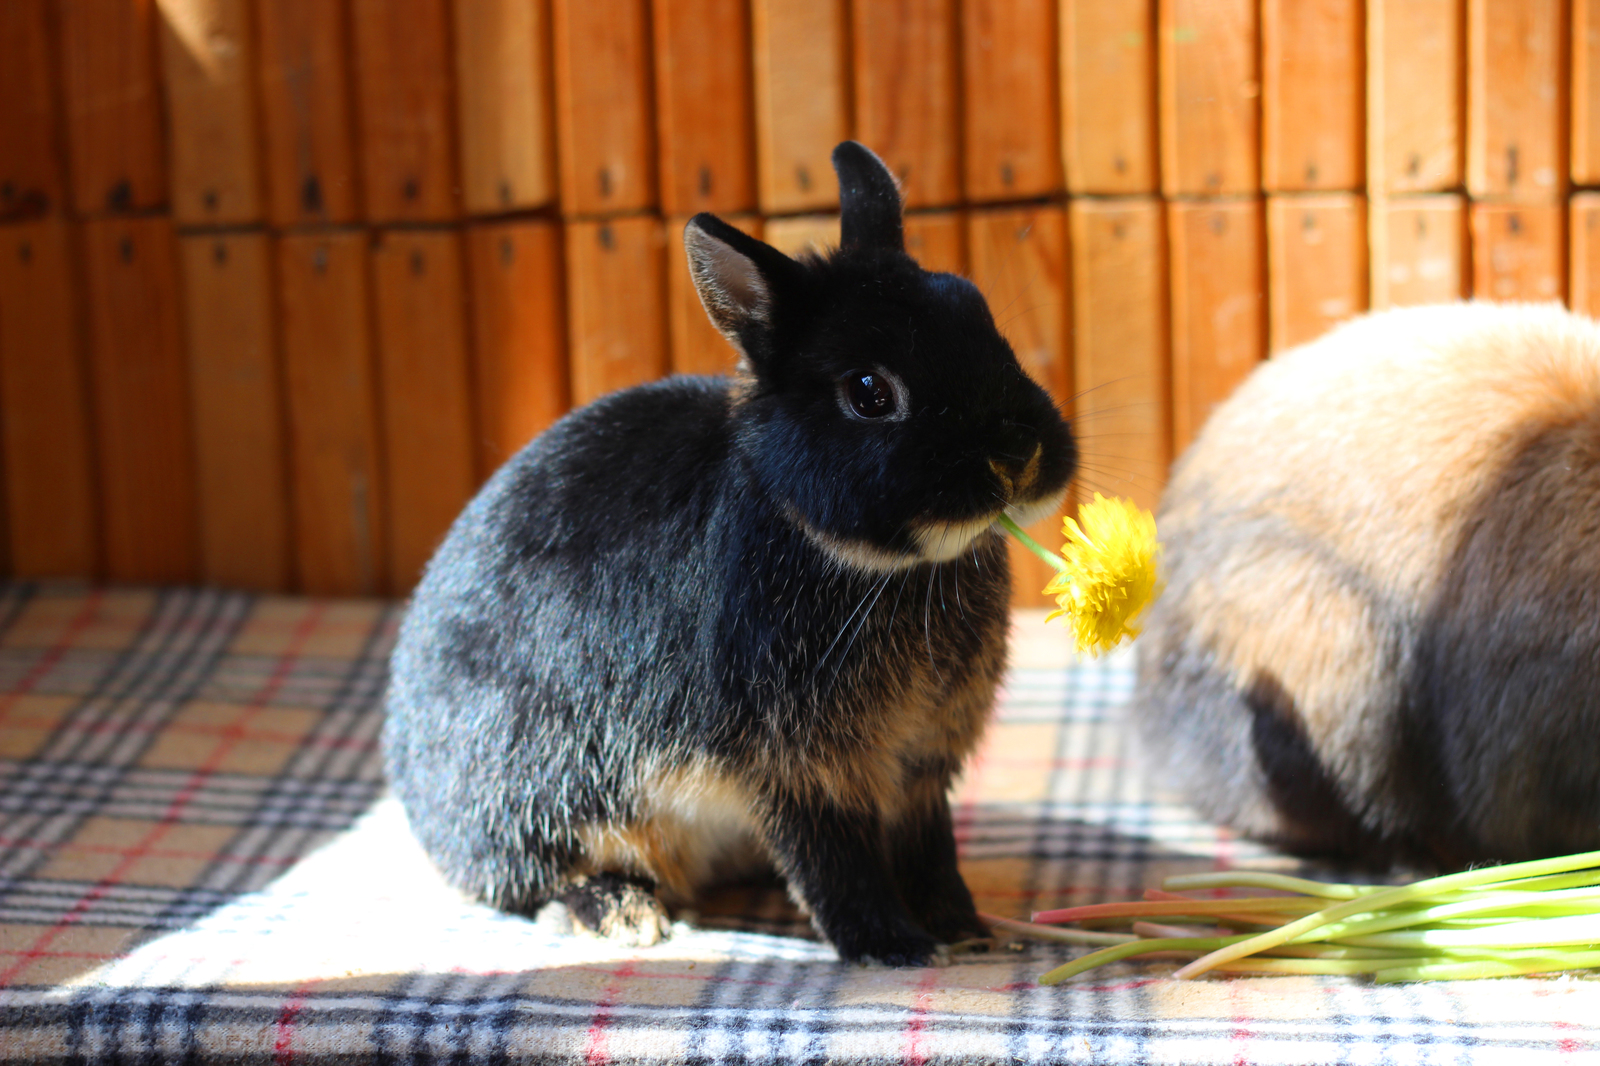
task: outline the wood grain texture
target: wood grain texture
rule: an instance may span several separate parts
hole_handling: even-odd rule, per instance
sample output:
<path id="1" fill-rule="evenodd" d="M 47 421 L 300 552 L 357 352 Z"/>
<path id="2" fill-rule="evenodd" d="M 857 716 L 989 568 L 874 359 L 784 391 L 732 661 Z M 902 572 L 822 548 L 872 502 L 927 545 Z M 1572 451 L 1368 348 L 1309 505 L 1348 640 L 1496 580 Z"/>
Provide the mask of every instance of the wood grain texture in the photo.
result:
<path id="1" fill-rule="evenodd" d="M 471 285 L 473 379 L 476 387 L 478 475 L 481 481 L 568 410 L 570 404 L 562 232 L 556 223 L 540 220 L 472 225 L 467 231 L 468 268 Z"/>
<path id="2" fill-rule="evenodd" d="M 688 219 L 681 217 L 667 221 L 665 237 L 667 250 L 667 291 L 672 373 L 723 374 L 733 372 L 739 355 L 733 346 L 712 324 L 693 285 L 683 241 L 683 232 Z M 724 220 L 753 236 L 762 237 L 762 219 L 753 215 L 726 216 Z"/>
<path id="3" fill-rule="evenodd" d="M 768 214 L 822 209 L 838 204 L 837 190 L 831 166 L 831 149 L 850 135 L 846 44 L 847 24 L 844 0 L 751 0 L 759 205 Z"/>
<path id="4" fill-rule="evenodd" d="M 1261 8 L 1262 56 L 1262 178 L 1265 189 L 1275 191 L 1358 190 L 1364 185 L 1365 106 L 1363 101 L 1365 34 L 1362 0 L 1263 0 Z"/>
<path id="5" fill-rule="evenodd" d="M 263 233 L 191 234 L 180 239 L 185 315 L 185 336 L 196 444 L 201 575 L 208 584 L 266 592 L 290 590 L 291 570 L 285 415 L 276 341 L 277 322 L 270 237 Z"/>
<path id="6" fill-rule="evenodd" d="M 1156 509 L 1171 457 L 1171 434 L 1164 219 L 1161 204 L 1153 197 L 1073 201 L 1070 208 L 1073 297 L 1074 432 L 1081 450 L 1077 497 L 1092 498 L 1092 492 L 1129 497 L 1148 510 Z"/>
<path id="7" fill-rule="evenodd" d="M 1572 195 L 1569 204 L 1569 288 L 1568 303 L 1572 310 L 1600 319 L 1600 193 L 1585 192 Z"/>
<path id="8" fill-rule="evenodd" d="M 71 233 L 67 224 L 58 218 L 6 226 L 0 233 L 0 452 L 4 458 L 4 483 L 13 575 L 21 578 L 50 577 L 98 577 L 97 520 L 89 410 L 81 319 L 82 291 L 77 283 Z"/>
<path id="9" fill-rule="evenodd" d="M 168 202 L 162 107 L 156 53 L 154 0 L 78 0 L 55 6 L 60 22 L 64 97 L 73 203 L 77 213 L 88 215 L 160 208 Z"/>
<path id="10" fill-rule="evenodd" d="M 841 237 L 841 222 L 839 214 L 816 214 L 770 219 L 763 224 L 763 239 L 784 254 L 795 257 L 807 252 L 826 253 L 838 247 Z"/>
<path id="11" fill-rule="evenodd" d="M 388 588 L 392 594 L 404 594 L 414 585 L 428 559 L 477 486 L 461 240 L 455 231 L 392 230 L 379 234 L 371 253 L 386 479 L 389 537 Z"/>
<path id="12" fill-rule="evenodd" d="M 1566 296 L 1565 205 L 1556 201 L 1546 204 L 1474 202 L 1469 208 L 1473 298 L 1500 301 L 1538 301 L 1561 300 Z"/>
<path id="13" fill-rule="evenodd" d="M 1458 187 L 1462 179 L 1463 81 L 1464 69 L 1463 0 L 1367 0 L 1367 185 L 1371 195 L 1442 190 Z"/>
<path id="14" fill-rule="evenodd" d="M 39 216 L 62 207 L 66 185 L 62 162 L 61 120 L 56 57 L 56 38 L 52 30 L 51 0 L 10 0 L 0 5 L 0 99 L 7 103 L 0 111 L 0 220 Z"/>
<path id="15" fill-rule="evenodd" d="M 905 244 L 907 252 L 926 270 L 947 272 L 965 275 L 967 271 L 966 236 L 965 222 L 960 212 L 951 211 L 909 213 L 904 219 Z"/>
<path id="16" fill-rule="evenodd" d="M 1437 194 L 1428 196 L 1373 200 L 1369 205 L 1370 291 L 1372 309 L 1435 303 L 1459 299 L 1466 293 L 1466 226 L 1464 200 L 1457 194 Z"/>
<path id="17" fill-rule="evenodd" d="M 1063 152 L 1068 190 L 1077 194 L 1124 195 L 1157 191 L 1157 136 L 1155 8 L 1148 0 L 1062 0 L 1060 13 Z"/>
<path id="18" fill-rule="evenodd" d="M 1260 187 L 1260 118 L 1259 23 L 1255 0 L 1159 0 L 1160 128 L 1163 190 L 1168 196 L 1245 194 Z"/>
<path id="19" fill-rule="evenodd" d="M 957 12 L 956 0 L 881 0 L 851 5 L 853 73 L 854 137 L 873 149 L 900 179 L 904 201 L 910 207 L 954 205 L 960 201 Z"/>
<path id="20" fill-rule="evenodd" d="M 675 0 L 653 6 L 652 15 L 660 198 L 663 214 L 685 216 L 701 211 L 733 213 L 752 211 L 756 202 L 753 84 L 749 7 L 743 0 Z"/>
<path id="21" fill-rule="evenodd" d="M 548 4 L 543 0 L 471 0 L 453 5 L 457 115 L 460 143 L 460 168 L 463 204 L 470 214 L 487 214 L 546 206 L 556 199 L 554 113 Z"/>
<path id="22" fill-rule="evenodd" d="M 563 215 L 592 215 L 650 208 L 657 202 L 649 11 L 646 0 L 553 0 L 554 66 L 556 89 L 560 199 Z"/>
<path id="23" fill-rule="evenodd" d="M 157 0 L 160 17 L 159 39 L 167 107 L 172 213 L 177 223 L 191 225 L 238 224 L 258 221 L 264 216 L 259 171 L 254 35 L 249 0 Z"/>
<path id="24" fill-rule="evenodd" d="M 268 216 L 279 227 L 310 223 L 349 223 L 360 215 L 360 185 L 354 137 L 354 107 L 349 89 L 347 0 L 273 0 L 256 4 L 264 163 Z"/>
<path id="25" fill-rule="evenodd" d="M 1051 195 L 1063 189 L 1057 59 L 1058 38 L 1056 0 L 966 0 L 961 4 L 964 188 L 968 202 L 998 201 Z"/>
<path id="26" fill-rule="evenodd" d="M 98 219 L 83 226 L 92 390 L 106 577 L 114 581 L 188 583 L 201 576 L 190 399 L 183 345 L 175 237 L 168 218 Z"/>
<path id="27" fill-rule="evenodd" d="M 665 245 L 661 222 L 653 217 L 627 217 L 608 220 L 569 223 L 565 230 L 571 352 L 570 377 L 574 407 L 586 403 L 606 393 L 663 376 L 669 368 L 665 282 Z"/>
<path id="28" fill-rule="evenodd" d="M 1211 413 L 1266 355 L 1265 258 L 1262 203 L 1255 198 L 1227 201 L 1168 204 L 1174 454 L 1182 454 Z"/>
<path id="29" fill-rule="evenodd" d="M 380 444 L 366 273 L 367 237 L 358 231 L 291 234 L 279 240 L 277 254 L 283 352 L 289 417 L 293 529 L 298 591 L 313 595 L 379 595 L 385 591 L 385 509 L 382 498 Z"/>
<path id="30" fill-rule="evenodd" d="M 1562 50 L 1565 0 L 1467 0 L 1467 107 L 1466 182 L 1469 195 L 1545 201 L 1563 189 L 1566 170 L 1562 147 Z"/>
<path id="31" fill-rule="evenodd" d="M 1274 195 L 1267 200 L 1269 323 L 1269 351 L 1273 354 L 1320 336 L 1337 323 L 1362 312 L 1367 308 L 1367 228 L 1364 199 L 1356 193 L 1320 193 L 1300 195 Z"/>
<path id="32" fill-rule="evenodd" d="M 450 22 L 447 0 L 351 0 L 351 20 L 362 167 L 365 218 L 374 222 L 450 220 L 459 214 L 454 105 L 450 45 Z"/>
<path id="33" fill-rule="evenodd" d="M 1049 391 L 1063 411 L 1068 410 L 1073 387 L 1069 342 L 1071 302 L 1065 211 L 1059 206 L 973 210 L 967 216 L 968 253 L 971 276 L 989 302 L 997 324 L 1011 344 L 1023 368 Z M 1018 544 L 1010 545 L 1014 604 L 1043 605 L 1050 602 L 1041 591 L 1051 576 L 1051 569 Z M 1035 539 L 1049 547 L 1059 543 L 1061 523 L 1059 516 L 1039 521 L 1027 529 Z"/>
<path id="34" fill-rule="evenodd" d="M 1575 185 L 1600 185 L 1600 0 L 1572 0 L 1570 37 L 1572 42 L 1570 92 L 1571 127 L 1570 132 L 1570 178 Z"/>

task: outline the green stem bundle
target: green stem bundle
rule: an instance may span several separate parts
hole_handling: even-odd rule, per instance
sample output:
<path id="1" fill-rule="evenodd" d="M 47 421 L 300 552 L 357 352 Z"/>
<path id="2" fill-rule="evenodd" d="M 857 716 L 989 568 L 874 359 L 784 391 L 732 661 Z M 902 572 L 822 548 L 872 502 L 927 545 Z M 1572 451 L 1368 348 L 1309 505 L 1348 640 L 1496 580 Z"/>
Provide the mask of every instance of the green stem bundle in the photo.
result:
<path id="1" fill-rule="evenodd" d="M 1370 974 L 1380 982 L 1504 976 L 1600 967 L 1600 851 L 1465 871 L 1398 886 L 1328 884 L 1272 874 L 1243 872 L 1170 877 L 1151 900 L 1071 908 L 1034 915 L 1035 922 L 1092 921 L 1098 925 L 1127 920 L 1139 938 L 1110 944 L 1042 975 L 1041 984 L 1054 984 L 1104 964 L 1143 955 L 1195 957 L 1174 974 L 1182 980 L 1210 972 L 1321 974 Z M 1264 889 L 1289 895 L 1199 899 L 1173 895 L 1177 890 Z M 1160 934 L 1185 931 L 1145 922 L 1152 918 L 1217 925 L 1217 935 L 1171 936 Z M 1026 923 L 1004 923 L 1013 932 L 1030 936 Z"/>

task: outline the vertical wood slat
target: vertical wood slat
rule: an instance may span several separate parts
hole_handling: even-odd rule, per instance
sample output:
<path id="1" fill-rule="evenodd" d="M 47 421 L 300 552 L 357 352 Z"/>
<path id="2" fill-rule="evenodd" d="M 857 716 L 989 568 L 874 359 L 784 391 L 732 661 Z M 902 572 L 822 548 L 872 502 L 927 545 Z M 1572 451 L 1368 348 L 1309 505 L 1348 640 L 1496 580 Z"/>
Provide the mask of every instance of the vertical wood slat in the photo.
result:
<path id="1" fill-rule="evenodd" d="M 1152 197 L 1099 200 L 1075 199 L 1070 206 L 1073 299 L 1074 433 L 1081 449 L 1080 474 L 1084 497 L 1093 491 L 1130 498 L 1151 511 L 1159 501 L 1170 457 L 1170 402 L 1164 228 L 1161 203 Z"/>
<path id="2" fill-rule="evenodd" d="M 1253 193 L 1260 187 L 1260 76 L 1258 56 L 1259 19 L 1255 0 L 1159 0 L 1160 137 L 1163 191 L 1169 196 L 1203 195 L 1211 196 Z"/>
<path id="3" fill-rule="evenodd" d="M 450 50 L 450 19 L 445 0 L 351 0 L 352 43 L 359 122 L 365 216 L 371 222 L 450 220 L 458 215 L 455 120 Z"/>
<path id="4" fill-rule="evenodd" d="M 73 200 L 76 210 L 83 215 L 159 208 L 168 202 L 161 98 L 157 70 L 153 0 L 79 0 L 56 6 L 61 25 L 62 69 Z"/>
<path id="5" fill-rule="evenodd" d="M 854 137 L 875 150 L 901 181 L 904 200 L 908 207 L 956 204 L 962 196 L 958 146 L 959 122 L 957 87 L 957 14 L 955 0 L 884 0 L 874 3 L 852 3 L 851 49 L 853 57 Z"/>
<path id="6" fill-rule="evenodd" d="M 1375 309 L 1450 301 L 1461 298 L 1465 292 L 1466 271 L 1465 260 L 1466 236 L 1465 210 L 1462 198 L 1454 193 L 1376 200 L 1369 203 L 1370 281 L 1371 306 Z"/>
<path id="7" fill-rule="evenodd" d="M 669 366 L 662 224 L 654 217 L 625 217 L 610 220 L 570 222 L 565 231 L 570 333 L 570 377 L 574 407 L 615 390 L 656 379 L 666 373 Z M 620 292 L 628 293 L 628 299 L 618 300 Z"/>
<path id="8" fill-rule="evenodd" d="M 1269 352 L 1276 353 L 1318 337 L 1339 322 L 1357 315 L 1367 308 L 1367 225 L 1364 198 L 1355 193 L 1321 193 L 1304 195 L 1273 195 L 1267 201 L 1269 324 Z"/>
<path id="9" fill-rule="evenodd" d="M 1154 9 L 1148 0 L 1062 0 L 1060 34 L 1063 148 L 1067 186 L 1072 193 L 1121 195 L 1156 192 L 1157 183 L 1156 51 Z"/>
<path id="10" fill-rule="evenodd" d="M 51 0 L 12 0 L 0 5 L 0 99 L 6 102 L 0 113 L 0 220 L 41 215 L 61 208 L 65 191 L 58 107 L 55 37 L 51 30 Z"/>
<path id="11" fill-rule="evenodd" d="M 1566 210 L 1563 204 L 1496 203 L 1476 202 L 1469 209 L 1472 246 L 1472 294 L 1475 298 L 1502 301 L 1557 301 L 1565 297 L 1566 264 L 1564 232 Z"/>
<path id="12" fill-rule="evenodd" d="M 1570 179 L 1576 185 L 1600 185 L 1600 0 L 1573 0 L 1570 36 L 1572 41 L 1570 88 L 1571 114 L 1570 147 Z"/>
<path id="13" fill-rule="evenodd" d="M 1444 190 L 1458 186 L 1461 180 L 1463 43 L 1463 0 L 1367 0 L 1367 133 L 1368 191 L 1373 197 L 1389 193 Z"/>
<path id="14" fill-rule="evenodd" d="M 4 459 L 4 484 L 13 572 L 18 577 L 91 577 L 97 572 L 97 512 L 81 328 L 81 290 L 75 283 L 72 233 L 60 218 L 13 225 L 0 230 L 0 452 Z"/>
<path id="15" fill-rule="evenodd" d="M 904 218 L 905 249 L 925 270 L 947 272 L 965 275 L 967 271 L 966 239 L 965 224 L 961 213 L 953 211 L 911 213 Z"/>
<path id="16" fill-rule="evenodd" d="M 671 370 L 675 373 L 698 374 L 725 374 L 733 371 L 738 355 L 734 347 L 712 324 L 693 285 L 683 240 L 683 233 L 687 218 L 668 220 L 665 235 L 667 254 L 667 293 L 669 316 Z M 733 215 L 723 219 L 753 236 L 762 236 L 762 220 L 756 215 Z"/>
<path id="17" fill-rule="evenodd" d="M 1050 393 L 1065 412 L 1074 386 L 1069 348 L 1071 305 L 1065 211 L 1058 206 L 973 210 L 966 216 L 970 275 L 985 296 L 1003 335 L 1009 340 L 1023 368 Z M 1010 544 L 1014 604 L 1043 605 L 1050 602 L 1041 591 L 1052 575 L 1048 566 L 1017 544 Z M 1027 527 L 1032 537 L 1048 546 L 1060 541 L 1060 518 L 1048 518 Z"/>
<path id="18" fill-rule="evenodd" d="M 553 202 L 556 196 L 549 12 L 546 0 L 473 0 L 453 4 L 455 60 L 462 197 L 467 213 L 482 214 L 541 207 Z"/>
<path id="19" fill-rule="evenodd" d="M 314 595 L 377 595 L 384 592 L 385 531 L 379 435 L 366 274 L 366 236 L 360 232 L 287 234 L 278 241 L 277 262 L 289 427 L 294 545 L 299 591 Z"/>
<path id="20" fill-rule="evenodd" d="M 824 253 L 839 246 L 841 238 L 841 219 L 838 213 L 766 219 L 762 227 L 763 240 L 790 257 L 797 257 L 806 251 Z"/>
<path id="21" fill-rule="evenodd" d="M 449 526 L 468 501 L 477 485 L 461 244 L 457 232 L 400 230 L 381 233 L 371 252 L 386 480 L 384 496 L 388 506 L 388 590 L 402 595 L 412 587 Z"/>
<path id="22" fill-rule="evenodd" d="M 1216 405 L 1223 401 L 1265 356 L 1264 261 L 1262 203 L 1258 199 L 1167 204 L 1170 263 L 1174 455 L 1187 448 Z"/>
<path id="23" fill-rule="evenodd" d="M 1545 202 L 1562 192 L 1566 168 L 1562 155 L 1562 30 L 1566 0 L 1467 0 L 1467 117 L 1466 186 L 1473 197 L 1534 197 Z"/>
<path id="24" fill-rule="evenodd" d="M 1362 0 L 1263 0 L 1261 11 L 1262 55 L 1262 182 L 1270 191 L 1357 190 L 1364 184 L 1363 140 L 1365 117 L 1362 88 L 1364 29 Z"/>
<path id="25" fill-rule="evenodd" d="M 355 145 L 346 24 L 347 0 L 274 0 L 256 3 L 264 163 L 268 216 L 276 226 L 308 223 L 349 223 L 360 214 L 360 186 Z"/>
<path id="26" fill-rule="evenodd" d="M 567 215 L 589 215 L 647 208 L 657 202 L 655 149 L 653 145 L 649 16 L 646 0 L 553 0 L 552 16 L 561 211 Z"/>
<path id="27" fill-rule="evenodd" d="M 200 568 L 193 445 L 187 369 L 183 349 L 176 243 L 170 219 L 151 218 L 93 220 L 83 226 L 88 303 L 89 344 L 106 576 L 115 581 L 183 583 L 197 579 Z"/>
<path id="28" fill-rule="evenodd" d="M 467 231 L 467 256 L 471 290 L 473 379 L 476 387 L 478 477 L 484 479 L 523 446 L 567 411 L 570 401 L 561 227 L 547 220 L 472 225 Z"/>
<path id="29" fill-rule="evenodd" d="M 844 0 L 752 0 L 752 36 L 759 205 L 765 214 L 824 209 L 839 203 L 829 157 L 834 146 L 850 134 L 848 68 L 844 45 L 847 28 Z"/>
<path id="30" fill-rule="evenodd" d="M 169 120 L 168 143 L 171 174 L 171 208 L 174 219 L 181 224 L 237 224 L 257 221 L 263 216 L 258 168 L 256 88 L 253 82 L 254 36 L 248 0 L 157 0 L 160 16 L 159 40 Z"/>
<path id="31" fill-rule="evenodd" d="M 753 91 L 749 6 L 742 0 L 678 0 L 652 8 L 660 199 L 663 215 L 688 216 L 700 211 L 735 213 L 751 211 L 756 203 Z"/>
<path id="32" fill-rule="evenodd" d="M 1057 0 L 965 0 L 961 6 L 964 187 L 968 201 L 1010 200 L 1052 195 L 1063 188 L 1059 114 Z"/>
<path id="33" fill-rule="evenodd" d="M 196 444 L 201 576 L 207 583 L 259 591 L 287 591 L 292 580 L 283 399 L 277 349 L 271 241 L 264 233 L 193 234 L 180 238 L 184 298 L 186 346 Z"/>
<path id="34" fill-rule="evenodd" d="M 1571 196 L 1569 219 L 1569 304 L 1574 311 L 1600 319 L 1600 193 L 1585 192 Z"/>

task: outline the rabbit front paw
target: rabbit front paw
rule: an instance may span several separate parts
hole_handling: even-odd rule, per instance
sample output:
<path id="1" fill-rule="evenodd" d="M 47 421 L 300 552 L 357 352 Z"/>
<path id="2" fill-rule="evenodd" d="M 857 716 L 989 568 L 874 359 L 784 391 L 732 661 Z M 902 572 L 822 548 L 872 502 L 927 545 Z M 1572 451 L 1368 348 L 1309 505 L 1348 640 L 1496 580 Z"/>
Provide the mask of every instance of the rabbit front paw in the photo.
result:
<path id="1" fill-rule="evenodd" d="M 590 932 L 629 946 L 646 947 L 659 943 L 670 935 L 670 919 L 654 892 L 654 883 L 613 872 L 602 873 L 578 880 L 558 897 L 567 905 L 575 922 Z"/>

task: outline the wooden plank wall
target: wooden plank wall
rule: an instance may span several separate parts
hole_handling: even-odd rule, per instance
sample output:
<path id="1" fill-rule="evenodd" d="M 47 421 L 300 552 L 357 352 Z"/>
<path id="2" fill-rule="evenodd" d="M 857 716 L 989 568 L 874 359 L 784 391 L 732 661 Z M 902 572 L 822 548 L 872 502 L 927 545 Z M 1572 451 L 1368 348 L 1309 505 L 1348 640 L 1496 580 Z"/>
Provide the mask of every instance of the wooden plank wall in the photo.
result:
<path id="1" fill-rule="evenodd" d="M 178 583 L 333 594 L 403 595 L 461 503 L 500 463 L 574 404 L 670 372 L 723 372 L 732 361 L 688 283 L 679 234 L 690 215 L 707 209 L 791 252 L 838 239 L 837 195 L 827 153 L 844 136 L 866 140 L 902 179 L 910 250 L 928 265 L 975 278 L 1025 364 L 1074 419 L 1085 456 L 1076 498 L 1097 490 L 1157 502 L 1169 462 L 1252 365 L 1367 308 L 1460 298 L 1559 299 L 1600 314 L 1600 0 L 74 0 L 7 0 L 0 13 L 0 361 L 0 571 L 14 576 Z"/>

